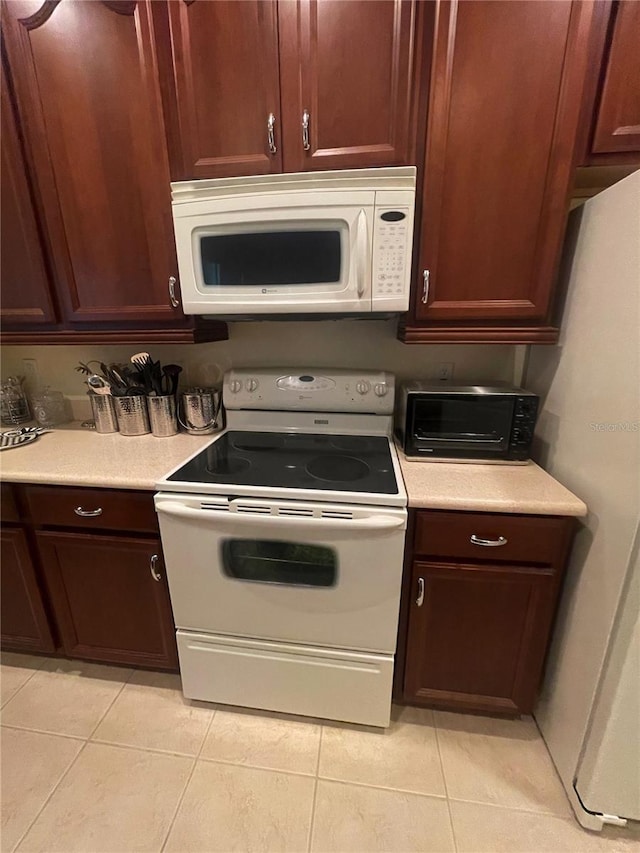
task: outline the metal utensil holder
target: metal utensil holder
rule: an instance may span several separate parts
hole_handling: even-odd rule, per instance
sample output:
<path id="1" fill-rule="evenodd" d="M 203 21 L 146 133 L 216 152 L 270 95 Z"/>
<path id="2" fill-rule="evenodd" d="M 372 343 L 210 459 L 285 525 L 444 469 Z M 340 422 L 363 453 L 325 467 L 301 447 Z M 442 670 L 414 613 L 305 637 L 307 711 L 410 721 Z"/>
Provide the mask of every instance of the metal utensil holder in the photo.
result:
<path id="1" fill-rule="evenodd" d="M 164 395 L 162 396 L 148 397 L 147 400 L 152 435 L 159 437 L 167 437 L 177 434 L 178 430 L 178 426 L 176 412 L 176 401 L 174 396 L 170 395 Z"/>
<path id="2" fill-rule="evenodd" d="M 118 432 L 118 424 L 114 402 L 114 398 L 109 395 L 104 395 L 90 394 L 89 397 L 91 404 L 93 419 L 94 419 L 96 432 L 106 434 Z"/>
<path id="3" fill-rule="evenodd" d="M 146 434 L 150 433 L 150 425 L 146 397 L 140 395 L 138 396 L 123 396 L 114 398 L 117 418 L 120 434 L 128 436 L 134 436 Z"/>
<path id="4" fill-rule="evenodd" d="M 218 431 L 222 428 L 222 413 L 221 409 L 222 397 L 218 390 L 211 388 L 204 388 L 196 387 L 183 392 L 181 396 L 182 402 L 183 418 L 178 412 L 178 419 L 181 426 L 190 434 L 201 435 L 211 434 Z"/>

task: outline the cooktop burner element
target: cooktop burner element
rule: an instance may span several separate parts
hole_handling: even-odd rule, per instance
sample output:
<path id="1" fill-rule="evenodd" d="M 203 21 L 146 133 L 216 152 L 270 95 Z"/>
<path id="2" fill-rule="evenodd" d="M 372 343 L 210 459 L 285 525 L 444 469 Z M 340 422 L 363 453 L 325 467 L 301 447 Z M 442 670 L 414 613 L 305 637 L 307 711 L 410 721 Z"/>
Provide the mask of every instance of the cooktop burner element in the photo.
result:
<path id="1" fill-rule="evenodd" d="M 329 490 L 396 495 L 398 491 L 388 440 L 385 436 L 330 435 L 232 430 L 227 432 L 168 478 L 171 482 L 225 484 L 231 488 L 242 485 L 315 490 Z"/>
<path id="2" fill-rule="evenodd" d="M 360 459 L 346 456 L 328 455 L 318 457 L 310 461 L 307 466 L 308 473 L 319 479 L 332 482 L 350 482 L 361 479 L 369 474 L 370 469 L 366 463 Z"/>

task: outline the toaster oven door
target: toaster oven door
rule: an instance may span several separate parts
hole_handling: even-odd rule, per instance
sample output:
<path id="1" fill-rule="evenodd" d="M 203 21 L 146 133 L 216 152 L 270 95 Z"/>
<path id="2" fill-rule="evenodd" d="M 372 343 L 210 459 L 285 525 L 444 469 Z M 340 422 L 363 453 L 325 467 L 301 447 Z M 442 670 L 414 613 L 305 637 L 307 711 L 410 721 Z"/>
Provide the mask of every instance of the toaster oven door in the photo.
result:
<path id="1" fill-rule="evenodd" d="M 506 457 L 509 449 L 511 426 L 513 420 L 515 399 L 512 395 L 452 394 L 442 393 L 415 397 L 408 413 L 408 434 L 412 452 L 426 457 L 502 459 Z"/>

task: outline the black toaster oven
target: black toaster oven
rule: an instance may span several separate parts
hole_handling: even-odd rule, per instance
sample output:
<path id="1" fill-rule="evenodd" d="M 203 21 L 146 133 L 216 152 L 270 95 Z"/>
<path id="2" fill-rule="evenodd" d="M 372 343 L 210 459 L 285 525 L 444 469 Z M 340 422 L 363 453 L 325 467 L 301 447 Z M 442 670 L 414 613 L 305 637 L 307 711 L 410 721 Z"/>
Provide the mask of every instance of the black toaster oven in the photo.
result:
<path id="1" fill-rule="evenodd" d="M 396 433 L 406 457 L 422 459 L 445 459 L 467 461 L 522 463 L 529 459 L 538 409 L 539 396 L 522 389 L 508 386 L 436 386 L 427 383 L 413 382 L 401 386 L 396 413 Z"/>

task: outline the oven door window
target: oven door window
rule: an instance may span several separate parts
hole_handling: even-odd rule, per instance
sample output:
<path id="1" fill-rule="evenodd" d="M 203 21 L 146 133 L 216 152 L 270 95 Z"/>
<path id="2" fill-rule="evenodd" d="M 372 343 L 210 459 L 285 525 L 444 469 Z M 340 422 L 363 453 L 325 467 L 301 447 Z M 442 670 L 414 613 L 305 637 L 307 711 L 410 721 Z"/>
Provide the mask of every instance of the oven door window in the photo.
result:
<path id="1" fill-rule="evenodd" d="M 501 453 L 507 450 L 513 413 L 514 402 L 512 397 L 483 397 L 479 395 L 444 395 L 416 401 L 414 409 L 413 434 L 418 444 L 444 451 L 473 451 L 485 453 Z"/>
<path id="2" fill-rule="evenodd" d="M 200 236 L 200 253 L 202 281 L 205 288 L 235 286 L 262 287 L 292 285 L 311 285 L 340 282 L 343 265 L 342 228 L 337 222 L 329 228 L 304 229 L 287 226 L 276 230 L 260 230 L 230 233 L 204 234 Z"/>
<path id="3" fill-rule="evenodd" d="M 233 539 L 222 541 L 222 565 L 224 574 L 230 578 L 250 582 L 309 587 L 332 587 L 336 585 L 338 569 L 338 559 L 336 551 L 331 547 L 283 541 L 247 539 Z"/>

